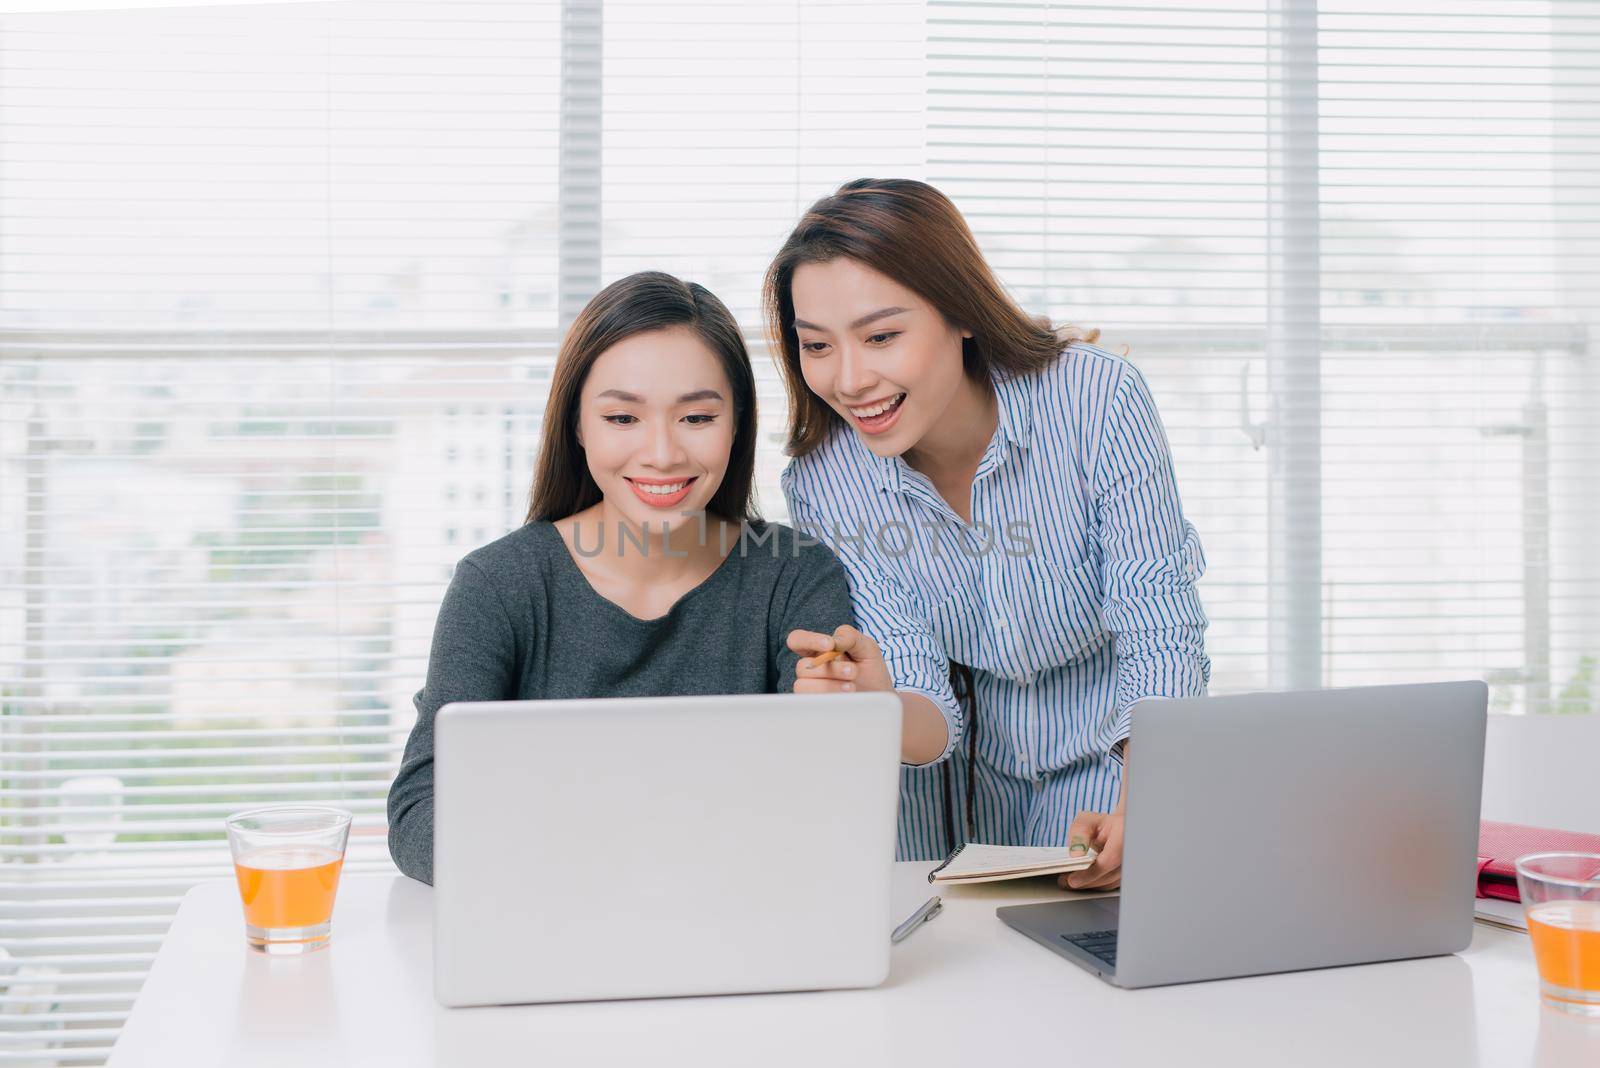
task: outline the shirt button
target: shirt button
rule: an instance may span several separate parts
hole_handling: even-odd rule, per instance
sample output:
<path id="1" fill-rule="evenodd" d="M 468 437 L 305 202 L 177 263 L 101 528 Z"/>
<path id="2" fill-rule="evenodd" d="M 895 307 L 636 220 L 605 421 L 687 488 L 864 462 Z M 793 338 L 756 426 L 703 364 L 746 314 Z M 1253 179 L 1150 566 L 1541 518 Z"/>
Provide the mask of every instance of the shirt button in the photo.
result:
<path id="1" fill-rule="evenodd" d="M 1008 625 L 1007 621 L 1005 617 L 997 614 L 993 618 L 993 623 L 997 629 L 1006 629 Z"/>

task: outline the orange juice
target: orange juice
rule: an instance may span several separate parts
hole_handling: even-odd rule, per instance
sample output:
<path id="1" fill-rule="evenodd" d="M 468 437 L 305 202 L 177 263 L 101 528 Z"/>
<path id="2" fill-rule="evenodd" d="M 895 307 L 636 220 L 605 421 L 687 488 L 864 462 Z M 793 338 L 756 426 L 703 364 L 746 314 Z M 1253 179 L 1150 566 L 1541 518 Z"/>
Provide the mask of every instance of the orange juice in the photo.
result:
<path id="1" fill-rule="evenodd" d="M 313 846 L 274 846 L 242 853 L 234 862 L 247 925 L 261 929 L 299 928 L 325 924 L 330 920 L 343 858 L 335 850 Z"/>
<path id="2" fill-rule="evenodd" d="M 1557 900 L 1530 904 L 1526 911 L 1529 932 L 1541 978 L 1546 984 L 1600 997 L 1600 901 Z"/>

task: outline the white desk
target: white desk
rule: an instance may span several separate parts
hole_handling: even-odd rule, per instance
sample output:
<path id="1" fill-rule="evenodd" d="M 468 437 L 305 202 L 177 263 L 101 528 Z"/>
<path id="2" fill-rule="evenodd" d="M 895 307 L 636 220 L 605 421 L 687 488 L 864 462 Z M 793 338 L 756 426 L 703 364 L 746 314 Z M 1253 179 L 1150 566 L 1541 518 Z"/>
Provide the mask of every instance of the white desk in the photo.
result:
<path id="1" fill-rule="evenodd" d="M 944 890 L 945 912 L 894 949 L 891 977 L 875 990 L 453 1010 L 438 1008 L 431 995 L 431 889 L 400 877 L 351 876 L 340 889 L 331 947 L 301 959 L 265 958 L 246 949 L 235 887 L 229 881 L 199 885 L 185 900 L 110 1060 L 111 1068 L 296 1068 L 531 1065 L 857 1065 L 954 1066 L 1046 1064 L 1292 1066 L 1405 1065 L 1502 1068 L 1600 1065 L 1600 1029 L 1540 1008 L 1527 936 L 1477 926 L 1471 949 L 1461 956 L 1133 991 L 1117 990 L 1006 927 L 993 914 L 997 905 L 1061 898 L 1048 880 Z M 929 895 L 925 864 L 899 864 L 896 873 L 896 911 L 904 916 Z"/>

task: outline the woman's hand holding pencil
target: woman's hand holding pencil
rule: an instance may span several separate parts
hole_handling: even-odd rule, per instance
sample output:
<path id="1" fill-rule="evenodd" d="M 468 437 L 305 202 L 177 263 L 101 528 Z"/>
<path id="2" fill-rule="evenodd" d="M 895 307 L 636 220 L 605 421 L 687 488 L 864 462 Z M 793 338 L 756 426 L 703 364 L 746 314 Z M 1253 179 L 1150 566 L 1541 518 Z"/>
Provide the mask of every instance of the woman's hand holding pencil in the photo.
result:
<path id="1" fill-rule="evenodd" d="M 802 657 L 796 667 L 794 693 L 831 693 L 861 691 L 893 691 L 893 681 L 879 648 L 872 639 L 848 624 L 838 628 L 830 635 L 804 630 L 791 631 L 787 639 L 788 648 Z"/>

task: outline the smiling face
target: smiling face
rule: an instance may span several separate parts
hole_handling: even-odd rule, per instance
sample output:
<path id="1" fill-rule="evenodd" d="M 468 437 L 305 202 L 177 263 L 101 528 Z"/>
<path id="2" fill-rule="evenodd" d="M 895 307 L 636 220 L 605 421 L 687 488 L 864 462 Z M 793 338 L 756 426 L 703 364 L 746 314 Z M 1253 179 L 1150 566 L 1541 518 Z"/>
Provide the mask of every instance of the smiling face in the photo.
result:
<path id="1" fill-rule="evenodd" d="M 897 456 L 916 446 L 941 420 L 963 387 L 962 339 L 972 333 L 947 322 L 937 309 L 906 287 L 854 260 L 842 258 L 802 264 L 795 269 L 791 286 L 802 373 L 808 387 L 846 421 L 875 455 Z"/>
<path id="2" fill-rule="evenodd" d="M 696 334 L 687 328 L 675 327 L 633 335 L 597 356 L 581 389 L 577 433 L 591 475 L 611 516 L 656 530 L 677 528 L 690 520 L 683 514 L 703 511 L 715 495 L 727 471 L 736 430 L 731 387 L 716 355 Z"/>

